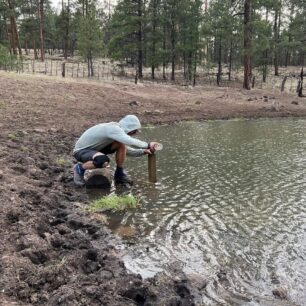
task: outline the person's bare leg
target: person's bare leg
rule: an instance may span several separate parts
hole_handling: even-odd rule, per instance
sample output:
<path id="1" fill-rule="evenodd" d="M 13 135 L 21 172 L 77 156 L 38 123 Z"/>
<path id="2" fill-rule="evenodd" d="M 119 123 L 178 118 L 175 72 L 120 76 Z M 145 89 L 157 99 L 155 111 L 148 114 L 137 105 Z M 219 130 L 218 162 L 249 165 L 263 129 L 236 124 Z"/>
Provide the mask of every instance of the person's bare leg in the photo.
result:
<path id="1" fill-rule="evenodd" d="M 88 161 L 82 164 L 82 168 L 85 170 L 91 170 L 96 168 L 94 164 L 93 165 L 93 161 Z M 98 152 L 92 156 L 94 157 L 92 158 L 96 158 L 95 157 L 100 155 L 104 155 L 103 153 L 99 152 Z M 103 167 L 106 167 L 108 164 L 108 162 L 105 162 L 103 165 Z"/>
<path id="2" fill-rule="evenodd" d="M 83 186 L 85 185 L 84 174 L 86 170 L 88 170 L 95 169 L 96 167 L 93 161 L 88 161 L 84 163 L 77 163 L 74 167 L 73 169 L 74 173 L 74 183 L 79 186 Z M 98 152 L 93 155 L 93 159 L 98 156 L 105 155 L 100 152 Z M 107 161 L 103 163 L 102 168 L 108 166 L 109 163 Z"/>
<path id="3" fill-rule="evenodd" d="M 133 181 L 128 177 L 124 171 L 123 166 L 125 161 L 127 150 L 127 149 L 126 145 L 123 144 L 118 142 L 114 142 L 111 148 L 116 151 L 116 165 L 117 165 L 114 178 L 115 178 L 115 183 L 120 184 L 133 184 Z"/>
<path id="4" fill-rule="evenodd" d="M 117 167 L 118 167 L 122 168 L 124 164 L 126 156 L 127 150 L 126 145 L 123 144 L 118 142 L 114 142 L 111 147 L 112 149 L 116 151 L 116 163 Z"/>

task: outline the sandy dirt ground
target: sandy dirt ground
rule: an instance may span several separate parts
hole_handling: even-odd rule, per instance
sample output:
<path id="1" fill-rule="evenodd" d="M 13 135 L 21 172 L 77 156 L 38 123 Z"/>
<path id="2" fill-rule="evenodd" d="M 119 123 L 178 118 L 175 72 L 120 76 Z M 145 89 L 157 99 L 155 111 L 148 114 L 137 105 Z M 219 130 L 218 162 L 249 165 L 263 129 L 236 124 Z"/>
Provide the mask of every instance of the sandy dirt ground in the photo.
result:
<path id="1" fill-rule="evenodd" d="M 127 272 L 116 248 L 120 241 L 112 235 L 99 217 L 83 210 L 89 201 L 84 190 L 74 187 L 71 172 L 73 161 L 71 151 L 75 141 L 82 131 L 96 123 L 117 120 L 128 113 L 138 115 L 142 123 L 159 124 L 190 120 L 299 116 L 306 116 L 306 99 L 278 92 L 258 90 L 247 91 L 233 88 L 201 87 L 192 88 L 143 84 L 136 85 L 122 82 L 93 83 L 11 74 L 0 72 L 0 158 L 1 162 L 0 179 L 0 305 L 192 305 L 196 304 L 196 291 L 205 288 L 205 281 L 199 279 L 190 281 L 179 271 L 174 271 L 171 275 L 163 273 L 152 279 L 144 280 L 138 275 L 132 275 Z"/>

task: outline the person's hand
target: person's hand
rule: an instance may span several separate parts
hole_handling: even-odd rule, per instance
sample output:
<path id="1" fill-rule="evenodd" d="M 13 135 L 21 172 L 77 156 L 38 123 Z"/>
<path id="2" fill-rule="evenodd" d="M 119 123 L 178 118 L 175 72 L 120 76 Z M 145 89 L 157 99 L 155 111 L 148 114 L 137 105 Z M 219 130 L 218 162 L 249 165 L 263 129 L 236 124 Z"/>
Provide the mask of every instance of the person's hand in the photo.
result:
<path id="1" fill-rule="evenodd" d="M 152 154 L 151 150 L 149 149 L 144 149 L 144 154 L 146 155 L 148 155 Z"/>
<path id="2" fill-rule="evenodd" d="M 153 153 L 157 150 L 155 148 L 158 144 L 158 142 L 155 142 L 153 141 L 149 143 L 149 148 L 152 154 Z"/>

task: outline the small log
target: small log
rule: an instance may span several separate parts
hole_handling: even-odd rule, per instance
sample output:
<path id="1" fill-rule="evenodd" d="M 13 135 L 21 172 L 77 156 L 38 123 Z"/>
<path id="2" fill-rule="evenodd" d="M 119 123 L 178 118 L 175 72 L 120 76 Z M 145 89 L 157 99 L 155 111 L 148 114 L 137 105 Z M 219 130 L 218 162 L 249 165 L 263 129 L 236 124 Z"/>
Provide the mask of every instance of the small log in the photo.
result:
<path id="1" fill-rule="evenodd" d="M 109 169 L 110 168 L 101 168 L 103 169 L 86 170 L 84 179 L 85 177 L 86 188 L 90 189 L 97 188 L 106 188 L 104 189 L 110 188 L 111 184 L 111 175 Z"/>
<path id="2" fill-rule="evenodd" d="M 148 155 L 148 166 L 149 178 L 149 182 L 155 183 L 157 182 L 156 167 L 156 155 L 153 153 Z"/>

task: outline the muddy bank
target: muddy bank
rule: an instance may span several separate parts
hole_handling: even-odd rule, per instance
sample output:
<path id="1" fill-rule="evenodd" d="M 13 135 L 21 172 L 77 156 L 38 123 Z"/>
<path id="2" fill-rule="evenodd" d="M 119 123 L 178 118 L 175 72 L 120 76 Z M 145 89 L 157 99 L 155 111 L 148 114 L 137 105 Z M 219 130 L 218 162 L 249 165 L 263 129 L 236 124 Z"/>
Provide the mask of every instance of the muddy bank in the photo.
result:
<path id="1" fill-rule="evenodd" d="M 82 204 L 88 201 L 83 189 L 75 188 L 72 181 L 69 151 L 74 139 L 60 130 L 34 130 L 28 129 L 8 135 L 1 135 L 1 158 L 2 164 L 0 192 L 1 198 L 0 212 L 1 216 L 1 277 L 0 284 L 2 305 L 25 305 L 193 305 L 193 300 L 188 283 L 183 275 L 175 281 L 169 277 L 162 275 L 151 280 L 143 281 L 140 276 L 128 274 L 115 247 L 119 243 L 101 221 L 85 211 Z"/>
<path id="2" fill-rule="evenodd" d="M 194 120 L 241 117 L 255 118 L 260 117 L 306 116 L 305 100 L 288 95 L 258 91 L 245 92 L 239 89 L 212 88 L 199 88 L 191 89 L 152 85 L 138 86 L 120 83 L 90 84 L 22 76 L 0 73 L 1 90 L 0 95 L 0 158 L 2 166 L 0 172 L 0 225 L 1 229 L 0 250 L 1 257 L 0 266 L 0 304 L 8 305 L 192 305 L 196 300 L 196 288 L 181 272 L 175 271 L 169 276 L 162 274 L 151 280 L 142 280 L 140 276 L 128 274 L 116 249 L 119 242 L 104 225 L 102 220 L 84 211 L 84 205 L 89 201 L 83 190 L 73 186 L 71 169 L 73 162 L 71 151 L 76 138 L 86 128 L 98 122 L 116 120 L 129 113 L 137 114 L 143 123 L 155 123 L 172 122 L 190 119 Z M 205 287 L 204 281 L 200 287 Z M 291 103 L 298 100 L 298 104 Z"/>
<path id="3" fill-rule="evenodd" d="M 0 99 L 0 110 L 6 109 L 6 122 L 1 121 L 1 127 L 10 129 L 9 125 L 14 124 L 15 128 L 23 128 L 28 125 L 38 127 L 50 127 L 62 128 L 76 136 L 87 127 L 97 123 L 112 120 L 117 120 L 128 113 L 132 113 L 140 117 L 142 123 L 171 123 L 183 120 L 201 120 L 239 118 L 284 117 L 292 116 L 297 117 L 306 116 L 306 98 L 299 98 L 294 95 L 272 90 L 256 90 L 247 91 L 240 88 L 224 88 L 212 86 L 189 88 L 178 86 L 161 85 L 155 84 L 135 85 L 131 83 L 115 82 L 93 83 L 62 79 L 53 79 L 47 76 L 41 79 L 37 76 L 16 75 L 0 72 L 0 82 L 1 86 Z"/>

